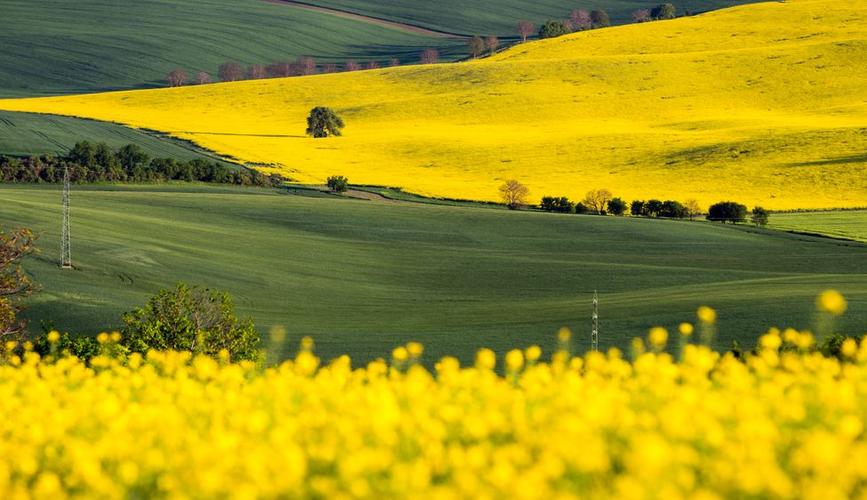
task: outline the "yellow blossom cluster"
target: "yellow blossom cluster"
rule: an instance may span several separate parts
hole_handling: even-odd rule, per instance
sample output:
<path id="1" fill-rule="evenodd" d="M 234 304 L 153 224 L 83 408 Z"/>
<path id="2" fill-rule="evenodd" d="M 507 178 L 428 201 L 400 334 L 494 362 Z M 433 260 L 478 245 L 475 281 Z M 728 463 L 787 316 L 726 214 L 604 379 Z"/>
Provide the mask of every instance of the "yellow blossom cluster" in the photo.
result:
<path id="1" fill-rule="evenodd" d="M 347 355 L 322 364 L 308 338 L 295 358 L 270 368 L 177 352 L 152 352 L 120 360 L 101 354 L 86 364 L 72 356 L 52 360 L 10 344 L 0 367 L 0 495 L 4 498 L 279 498 L 312 497 L 334 498 L 395 497 L 430 498 L 845 498 L 867 494 L 867 442 L 864 425 L 867 414 L 867 341 L 844 340 L 838 359 L 821 355 L 808 332 L 771 330 L 759 338 L 756 350 L 746 355 L 722 354 L 688 341 L 693 328 L 681 325 L 677 354 L 666 353 L 667 330 L 653 329 L 646 340 L 635 341 L 631 360 L 616 349 L 573 356 L 562 346 L 571 339 L 566 329 L 559 334 L 561 350 L 548 356 L 536 345 L 500 356 L 488 349 L 479 351 L 474 365 L 462 367 L 455 357 L 442 358 L 429 372 L 420 361 L 423 346 L 415 342 L 393 350 L 391 363 L 380 360 L 355 368 Z M 703 308 L 703 320 L 716 319 Z"/>

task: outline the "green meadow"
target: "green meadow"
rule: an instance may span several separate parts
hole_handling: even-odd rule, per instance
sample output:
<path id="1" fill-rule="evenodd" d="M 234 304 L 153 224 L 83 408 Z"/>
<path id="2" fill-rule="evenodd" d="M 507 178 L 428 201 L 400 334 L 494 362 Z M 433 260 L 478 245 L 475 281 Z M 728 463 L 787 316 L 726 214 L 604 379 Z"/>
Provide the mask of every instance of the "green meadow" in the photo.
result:
<path id="1" fill-rule="evenodd" d="M 425 342 L 431 360 L 450 353 L 468 361 L 480 345 L 500 350 L 537 343 L 550 350 L 557 327 L 573 327 L 582 349 L 588 347 L 592 292 L 599 290 L 602 346 L 627 347 L 629 339 L 658 324 L 674 329 L 680 321 L 693 321 L 696 307 L 707 304 L 719 310 L 717 347 L 728 348 L 734 340 L 751 347 L 757 336 L 770 326 L 812 327 L 815 295 L 827 288 L 839 289 L 850 299 L 849 313 L 836 325 L 842 333 L 861 334 L 867 315 L 867 244 L 744 227 L 697 222 L 568 215 L 299 195 L 297 191 L 171 184 L 138 186 L 73 186 L 72 200 L 73 271 L 59 270 L 60 190 L 55 186 L 0 185 L 0 227 L 31 226 L 39 235 L 40 252 L 24 266 L 43 290 L 31 298 L 25 315 L 37 332 L 42 324 L 85 335 L 118 327 L 121 313 L 144 303 L 152 293 L 181 281 L 230 291 L 241 313 L 252 317 L 265 337 L 273 326 L 283 326 L 289 335 L 279 349 L 292 350 L 302 335 L 312 335 L 325 358 L 348 352 L 359 362 L 386 355 L 393 346 L 412 339 Z"/>

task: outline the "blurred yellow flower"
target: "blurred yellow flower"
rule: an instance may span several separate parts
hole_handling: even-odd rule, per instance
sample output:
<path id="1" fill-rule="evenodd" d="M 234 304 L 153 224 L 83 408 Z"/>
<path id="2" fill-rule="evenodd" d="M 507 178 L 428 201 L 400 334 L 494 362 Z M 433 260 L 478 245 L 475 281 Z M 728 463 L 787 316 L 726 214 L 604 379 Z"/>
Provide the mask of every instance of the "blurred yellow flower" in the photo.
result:
<path id="1" fill-rule="evenodd" d="M 476 359 L 476 366 L 481 369 L 492 370 L 496 365 L 496 357 L 495 353 L 491 350 L 486 348 L 482 348 L 477 352 Z"/>
<path id="2" fill-rule="evenodd" d="M 694 332 L 694 328 L 693 324 L 685 322 L 679 323 L 678 332 L 683 336 L 691 336 Z"/>
<path id="3" fill-rule="evenodd" d="M 826 290 L 819 295 L 816 302 L 817 308 L 821 311 L 829 313 L 834 316 L 842 315 L 847 309 L 847 302 L 843 295 L 835 290 Z"/>
<path id="4" fill-rule="evenodd" d="M 717 316 L 716 311 L 710 307 L 704 306 L 700 306 L 697 311 L 697 316 L 699 320 L 703 323 L 708 324 L 712 324 L 716 322 Z"/>
<path id="5" fill-rule="evenodd" d="M 668 338 L 668 332 L 665 328 L 659 327 L 655 327 L 650 329 L 648 336 L 648 342 L 655 348 L 659 349 L 664 348 L 667 342 Z"/>
<path id="6" fill-rule="evenodd" d="M 506 367 L 508 371 L 514 372 L 518 371 L 522 368 L 524 363 L 524 358 L 523 353 L 520 349 L 510 350 L 506 355 L 505 360 Z"/>

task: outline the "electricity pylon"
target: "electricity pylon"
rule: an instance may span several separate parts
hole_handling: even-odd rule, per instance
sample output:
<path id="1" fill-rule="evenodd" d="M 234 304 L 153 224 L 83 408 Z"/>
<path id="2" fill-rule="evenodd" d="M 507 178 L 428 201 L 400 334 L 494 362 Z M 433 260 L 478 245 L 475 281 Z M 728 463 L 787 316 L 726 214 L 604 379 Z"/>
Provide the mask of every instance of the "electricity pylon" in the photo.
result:
<path id="1" fill-rule="evenodd" d="M 70 180 L 68 167 L 64 167 L 64 179 L 62 199 L 62 219 L 61 242 L 61 259 L 60 264 L 62 269 L 72 269 L 70 233 L 70 209 L 69 205 L 70 199 Z"/>
<path id="2" fill-rule="evenodd" d="M 592 316 L 591 344 L 591 351 L 598 351 L 598 298 L 597 293 L 594 289 L 592 304 L 593 305 Z"/>

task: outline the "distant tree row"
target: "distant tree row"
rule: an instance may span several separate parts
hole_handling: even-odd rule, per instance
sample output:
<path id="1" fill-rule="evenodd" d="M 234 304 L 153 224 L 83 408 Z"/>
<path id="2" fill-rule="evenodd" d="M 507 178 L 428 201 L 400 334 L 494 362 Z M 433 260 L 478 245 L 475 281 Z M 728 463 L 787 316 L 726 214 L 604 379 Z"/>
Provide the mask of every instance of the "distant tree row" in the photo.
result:
<path id="1" fill-rule="evenodd" d="M 283 61 L 270 64 L 256 64 L 245 66 L 237 62 L 229 61 L 220 65 L 217 74 L 218 82 L 229 82 L 270 78 L 278 78 L 330 73 L 345 71 L 371 70 L 383 67 L 395 67 L 401 64 L 401 60 L 395 57 L 385 61 L 372 60 L 361 63 L 354 60 L 345 61 L 341 66 L 336 63 L 317 64 L 314 58 L 307 56 L 299 58 L 295 61 Z M 213 81 L 212 75 L 206 72 L 197 72 L 192 79 L 185 69 L 177 68 L 167 73 L 166 80 L 170 87 L 176 87 L 191 84 L 207 84 Z M 433 64 L 439 62 L 440 55 L 438 49 L 428 48 L 419 53 L 419 64 Z"/>
<path id="2" fill-rule="evenodd" d="M 472 37 L 469 41 L 468 44 L 470 54 L 473 58 L 477 58 L 483 54 L 492 55 L 496 53 L 497 49 L 500 45 L 500 41 L 498 37 L 491 35 L 485 37 L 477 36 Z"/>
<path id="3" fill-rule="evenodd" d="M 517 32 L 524 43 L 532 34 L 537 33 L 540 38 L 553 38 L 574 32 L 607 27 L 611 25 L 610 17 L 604 9 L 589 10 L 577 9 L 571 12 L 567 18 L 550 20 L 541 25 L 538 30 L 533 22 L 525 20 L 519 21 L 517 25 Z M 649 9 L 638 9 L 631 14 L 633 22 L 639 23 L 657 20 L 672 19 L 677 16 L 676 7 L 670 3 L 663 3 Z M 692 14 L 688 10 L 687 15 Z"/>
<path id="4" fill-rule="evenodd" d="M 43 156 L 34 156 L 27 158 L 0 156 L 0 183 L 58 183 L 63 181 L 64 169 L 69 168 L 71 182 L 80 183 L 105 182 L 153 182 L 173 180 L 206 182 L 255 186 L 272 186 L 283 184 L 283 177 L 275 174 L 269 175 L 250 169 L 231 169 L 219 163 L 198 159 L 186 161 L 169 158 L 150 158 L 138 145 L 130 144 L 114 150 L 102 143 L 94 144 L 84 140 L 77 144 L 63 157 Z"/>

